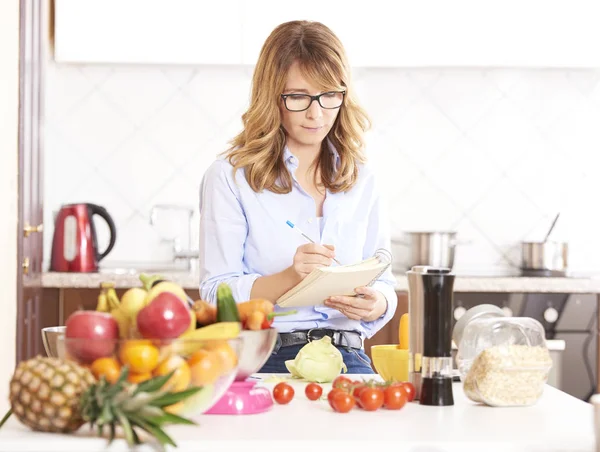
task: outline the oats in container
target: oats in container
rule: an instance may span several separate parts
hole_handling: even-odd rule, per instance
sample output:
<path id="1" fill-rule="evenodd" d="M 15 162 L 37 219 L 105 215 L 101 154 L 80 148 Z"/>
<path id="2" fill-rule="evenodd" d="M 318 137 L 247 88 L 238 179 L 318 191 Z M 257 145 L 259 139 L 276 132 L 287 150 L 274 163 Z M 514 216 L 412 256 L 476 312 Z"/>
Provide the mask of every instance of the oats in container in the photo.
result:
<path id="1" fill-rule="evenodd" d="M 456 358 L 465 394 L 473 401 L 493 406 L 528 406 L 536 403 L 542 395 L 552 365 L 552 361 L 545 341 L 545 333 L 541 324 L 534 319 L 526 317 L 507 317 L 497 306 L 487 305 L 479 305 L 466 312 L 457 323 L 452 336 L 459 347 Z"/>

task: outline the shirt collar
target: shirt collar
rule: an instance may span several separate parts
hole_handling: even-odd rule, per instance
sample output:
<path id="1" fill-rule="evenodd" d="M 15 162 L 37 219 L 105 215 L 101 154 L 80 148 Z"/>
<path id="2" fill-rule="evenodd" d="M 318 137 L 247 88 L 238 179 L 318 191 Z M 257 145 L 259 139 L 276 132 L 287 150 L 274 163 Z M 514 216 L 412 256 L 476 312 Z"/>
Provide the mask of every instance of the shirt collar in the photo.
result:
<path id="1" fill-rule="evenodd" d="M 283 158 L 285 165 L 294 169 L 297 169 L 298 165 L 298 159 L 292 154 L 287 145 L 285 145 Z M 327 139 L 327 144 L 331 155 L 334 160 L 334 165 L 337 170 L 340 158 L 339 153 L 331 141 L 331 140 Z"/>

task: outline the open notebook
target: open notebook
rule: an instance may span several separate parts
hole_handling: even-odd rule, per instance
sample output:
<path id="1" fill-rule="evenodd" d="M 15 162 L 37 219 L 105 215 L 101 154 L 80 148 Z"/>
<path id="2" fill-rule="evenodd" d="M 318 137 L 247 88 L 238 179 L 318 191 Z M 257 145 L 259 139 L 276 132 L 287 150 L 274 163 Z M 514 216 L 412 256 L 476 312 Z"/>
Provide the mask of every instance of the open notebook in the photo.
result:
<path id="1" fill-rule="evenodd" d="M 324 267 L 318 268 L 313 271 L 297 285 L 281 296 L 275 303 L 280 307 L 298 307 L 322 305 L 329 296 L 344 295 L 353 296 L 357 294 L 353 291 L 356 287 L 372 285 L 391 264 L 391 253 L 387 250 L 381 249 L 376 252 L 374 256 L 358 263 L 332 267 Z"/>

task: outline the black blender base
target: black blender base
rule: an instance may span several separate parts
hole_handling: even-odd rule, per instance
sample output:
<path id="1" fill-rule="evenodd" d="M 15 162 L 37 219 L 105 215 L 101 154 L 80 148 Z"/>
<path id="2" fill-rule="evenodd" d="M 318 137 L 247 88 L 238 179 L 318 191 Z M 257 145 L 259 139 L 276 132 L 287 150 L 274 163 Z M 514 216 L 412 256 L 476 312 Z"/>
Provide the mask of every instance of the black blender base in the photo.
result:
<path id="1" fill-rule="evenodd" d="M 422 378 L 421 387 L 421 391 L 419 401 L 421 405 L 438 406 L 449 406 L 454 405 L 452 386 L 452 377 L 448 378 Z"/>

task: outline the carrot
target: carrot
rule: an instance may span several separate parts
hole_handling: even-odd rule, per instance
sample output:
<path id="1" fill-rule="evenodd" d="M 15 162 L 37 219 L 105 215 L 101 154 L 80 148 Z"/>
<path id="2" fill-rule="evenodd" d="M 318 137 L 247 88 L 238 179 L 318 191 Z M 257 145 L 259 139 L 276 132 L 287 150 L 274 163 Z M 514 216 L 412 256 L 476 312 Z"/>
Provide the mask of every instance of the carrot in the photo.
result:
<path id="1" fill-rule="evenodd" d="M 248 319 L 253 312 L 258 311 L 266 315 L 272 313 L 274 309 L 274 305 L 267 300 L 263 299 L 254 299 L 244 302 L 240 303 L 237 305 L 240 316 L 240 320 L 243 322 Z"/>
<path id="2" fill-rule="evenodd" d="M 216 322 L 217 311 L 216 306 L 210 304 L 202 300 L 198 300 L 194 303 L 193 308 L 196 316 L 196 320 L 199 325 L 206 325 L 211 324 Z"/>

